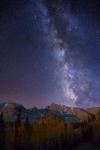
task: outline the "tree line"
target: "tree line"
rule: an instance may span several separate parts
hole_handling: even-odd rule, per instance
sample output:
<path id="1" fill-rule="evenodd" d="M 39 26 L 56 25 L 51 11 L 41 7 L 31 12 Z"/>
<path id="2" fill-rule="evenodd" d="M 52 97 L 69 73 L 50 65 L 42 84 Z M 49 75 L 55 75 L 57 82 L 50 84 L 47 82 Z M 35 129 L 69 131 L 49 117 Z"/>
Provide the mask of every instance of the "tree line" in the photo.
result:
<path id="1" fill-rule="evenodd" d="M 93 144 L 100 148 L 100 113 L 97 114 L 95 118 L 94 115 L 91 120 L 89 117 L 87 121 L 80 122 L 79 124 L 65 123 L 61 120 L 52 116 L 48 115 L 40 119 L 36 120 L 31 124 L 27 116 L 26 119 L 24 122 L 21 120 L 21 111 L 19 110 L 17 114 L 17 117 L 15 122 L 5 122 L 4 120 L 3 113 L 0 114 L 0 150 L 49 150 L 53 149 L 52 150 L 58 149 L 56 150 L 71 150 L 75 147 L 81 143 L 86 142 L 92 143 Z"/>

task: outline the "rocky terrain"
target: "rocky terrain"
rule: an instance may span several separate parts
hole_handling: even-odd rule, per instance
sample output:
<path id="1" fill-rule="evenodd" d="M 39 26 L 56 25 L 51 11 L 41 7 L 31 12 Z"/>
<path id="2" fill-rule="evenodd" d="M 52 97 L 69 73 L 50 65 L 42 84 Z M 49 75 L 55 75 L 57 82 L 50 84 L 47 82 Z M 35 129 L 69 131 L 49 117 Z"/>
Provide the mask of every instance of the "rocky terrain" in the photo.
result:
<path id="1" fill-rule="evenodd" d="M 83 121 L 87 121 L 89 119 L 93 119 L 94 116 L 95 118 L 96 113 L 100 112 L 100 107 L 99 107 L 84 109 L 76 107 L 74 108 L 68 107 L 64 105 L 61 105 L 53 103 L 45 108 L 43 109 L 41 109 L 34 107 L 30 109 L 23 108 L 25 107 L 19 104 L 13 103 L 1 103 L 0 106 L 0 112 L 2 112 L 4 117 L 5 121 L 9 122 L 10 121 L 14 122 L 16 120 L 18 112 L 20 111 L 21 115 L 21 117 L 22 121 L 26 121 L 25 120 L 28 116 L 29 121 L 32 122 L 37 119 L 43 118 L 44 117 L 48 115 L 49 115 L 62 120 L 66 122 L 78 123 Z"/>

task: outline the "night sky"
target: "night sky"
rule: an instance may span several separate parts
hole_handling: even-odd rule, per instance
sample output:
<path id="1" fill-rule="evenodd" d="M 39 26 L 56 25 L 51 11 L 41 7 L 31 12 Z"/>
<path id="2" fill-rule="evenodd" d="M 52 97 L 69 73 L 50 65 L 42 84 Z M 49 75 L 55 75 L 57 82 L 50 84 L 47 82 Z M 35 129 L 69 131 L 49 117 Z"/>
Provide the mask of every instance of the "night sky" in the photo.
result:
<path id="1" fill-rule="evenodd" d="M 26 107 L 31 107 L 36 106 L 43 107 L 53 102 L 67 105 L 72 106 L 79 106 L 83 107 L 96 106 L 100 106 L 100 17 L 99 12 L 100 8 L 100 4 L 99 0 L 33 0 L 0 0 L 0 102 L 14 102 L 23 104 Z"/>

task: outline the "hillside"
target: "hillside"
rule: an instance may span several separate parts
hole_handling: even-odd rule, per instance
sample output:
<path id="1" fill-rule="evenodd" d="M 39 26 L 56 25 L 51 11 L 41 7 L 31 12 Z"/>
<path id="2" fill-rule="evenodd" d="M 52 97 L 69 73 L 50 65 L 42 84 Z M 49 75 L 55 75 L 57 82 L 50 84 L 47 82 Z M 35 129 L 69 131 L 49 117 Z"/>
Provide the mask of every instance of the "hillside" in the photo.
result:
<path id="1" fill-rule="evenodd" d="M 97 114 L 100 110 L 100 108 L 99 107 L 95 108 L 91 108 L 85 109 L 79 108 L 77 107 L 72 109 L 71 107 L 68 107 L 64 105 L 61 105 L 53 103 L 45 108 L 43 109 L 39 109 L 35 107 L 31 108 L 32 109 L 27 109 L 23 106 L 19 104 L 13 103 L 1 103 L 0 106 L 0 112 L 3 112 L 4 118 L 6 121 L 10 121 L 14 122 L 15 121 L 17 117 L 17 114 L 20 110 L 21 114 L 21 120 L 24 121 L 28 117 L 30 122 L 32 122 L 37 119 L 42 118 L 48 115 L 53 116 L 56 118 L 58 118 L 66 122 L 68 121 L 69 122 L 74 122 L 72 123 L 76 122 L 83 121 L 89 120 L 87 119 L 94 117 L 92 116 Z"/>
<path id="2" fill-rule="evenodd" d="M 70 114 L 77 116 L 79 119 L 80 117 L 80 121 L 85 121 L 92 117 L 93 117 L 94 113 L 95 115 L 97 111 L 98 112 L 100 108 L 100 107 L 96 108 L 92 109 L 94 108 L 84 109 L 76 107 L 73 108 L 65 106 L 66 105 L 61 105 L 52 103 L 50 106 L 48 106 L 49 109 L 55 111 L 59 111 L 57 112 L 61 111 L 59 112 L 63 111 L 66 115 L 67 114 L 71 115 Z"/>

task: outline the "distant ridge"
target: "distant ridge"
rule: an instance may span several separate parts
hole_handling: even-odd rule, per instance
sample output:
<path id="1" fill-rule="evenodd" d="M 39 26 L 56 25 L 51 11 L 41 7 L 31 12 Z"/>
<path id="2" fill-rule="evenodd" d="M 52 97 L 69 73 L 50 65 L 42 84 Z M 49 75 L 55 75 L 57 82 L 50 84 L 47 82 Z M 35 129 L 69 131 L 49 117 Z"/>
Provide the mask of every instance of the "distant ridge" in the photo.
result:
<path id="1" fill-rule="evenodd" d="M 28 109 L 26 109 L 23 105 L 14 103 L 0 103 L 0 112 L 3 112 L 4 117 L 5 121 L 10 121 L 14 122 L 16 120 L 18 111 L 20 110 L 21 114 L 21 120 L 24 121 L 28 117 L 30 122 L 32 122 L 37 119 L 40 119 L 48 115 L 62 120 L 66 122 L 67 121 L 74 123 L 77 122 L 82 121 L 86 121 L 90 118 L 94 116 L 92 115 L 95 115 L 100 112 L 100 107 L 96 107 L 92 108 L 84 109 L 76 107 L 73 108 L 73 112 L 71 107 L 66 107 L 68 106 L 53 103 L 45 108 L 41 109 L 35 107 Z"/>

